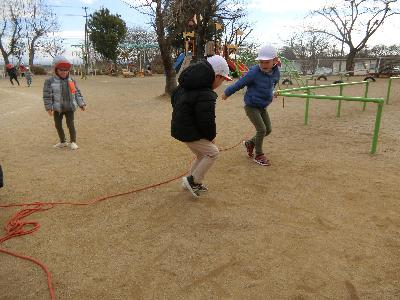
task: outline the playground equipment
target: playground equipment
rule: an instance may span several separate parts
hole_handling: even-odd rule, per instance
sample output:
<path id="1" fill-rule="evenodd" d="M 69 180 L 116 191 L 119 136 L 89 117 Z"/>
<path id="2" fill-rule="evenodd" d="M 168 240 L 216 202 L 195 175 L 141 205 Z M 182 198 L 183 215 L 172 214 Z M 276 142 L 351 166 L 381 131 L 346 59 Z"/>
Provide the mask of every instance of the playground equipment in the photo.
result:
<path id="1" fill-rule="evenodd" d="M 391 90 L 392 81 L 395 80 L 396 80 L 400 79 L 400 77 L 390 77 L 388 83 L 388 85 L 386 97 L 386 104 L 389 104 L 389 101 Z"/>
<path id="2" fill-rule="evenodd" d="M 127 78 L 134 77 L 143 77 L 148 74 L 147 69 L 149 62 L 149 56 L 148 51 L 159 48 L 157 44 L 128 43 L 124 43 L 123 47 L 125 51 L 125 59 L 129 61 L 133 59 L 132 56 L 133 56 L 132 51 L 135 50 L 136 61 L 135 66 L 132 62 L 127 64 L 126 68 L 122 69 L 122 75 Z"/>
<path id="3" fill-rule="evenodd" d="M 136 77 L 136 73 L 131 71 L 130 71 L 129 67 L 128 69 L 122 69 L 122 74 L 124 78 L 129 78 Z"/>
<path id="4" fill-rule="evenodd" d="M 279 57 L 279 58 L 282 64 L 281 70 L 280 70 L 282 78 L 283 78 L 282 83 L 283 84 L 289 85 L 293 85 L 294 80 L 298 86 L 305 86 L 306 84 L 302 79 L 299 71 L 294 65 L 291 61 L 282 56 Z"/>
<path id="5" fill-rule="evenodd" d="M 235 73 L 236 72 L 239 78 L 240 77 L 242 76 L 248 72 L 248 68 L 243 63 L 235 61 L 228 59 L 227 62 L 229 68 L 231 72 Z"/>
<path id="6" fill-rule="evenodd" d="M 177 58 L 173 66 L 179 78 L 180 73 L 189 66 L 190 62 L 192 59 L 192 54 L 193 53 L 189 52 L 188 53 L 182 52 Z"/>
<path id="7" fill-rule="evenodd" d="M 188 67 L 193 57 L 195 49 L 195 33 L 194 31 L 188 32 L 184 31 L 182 35 L 184 39 L 184 52 L 180 53 L 180 54 L 177 58 L 173 66 L 177 74 L 178 79 L 182 71 Z"/>
<path id="8" fill-rule="evenodd" d="M 282 65 L 281 70 L 282 78 L 283 76 L 282 84 L 289 85 L 294 85 L 294 81 L 297 86 L 308 86 L 309 81 L 313 81 L 315 86 L 317 80 L 323 80 L 327 81 L 327 75 L 322 71 L 326 70 L 323 68 L 319 69 L 320 73 L 317 73 L 306 76 L 301 75 L 301 66 L 296 67 L 293 61 L 289 60 L 282 56 L 279 56 Z M 341 82 L 333 82 L 336 83 L 343 83 Z"/>
<path id="9" fill-rule="evenodd" d="M 193 54 L 195 51 L 195 45 L 194 41 L 195 37 L 195 32 L 193 31 L 191 32 L 183 32 L 183 34 L 182 34 L 185 41 L 185 53 L 188 53 L 191 46 L 191 50 Z"/>
<path id="10" fill-rule="evenodd" d="M 337 117 L 340 117 L 341 101 L 355 101 L 360 102 L 365 104 L 369 102 L 376 103 L 378 107 L 376 115 L 375 122 L 374 130 L 370 154 L 375 154 L 376 152 L 382 113 L 384 102 L 384 98 L 368 98 L 368 81 L 362 81 L 364 82 L 343 83 L 327 85 L 313 86 L 307 86 L 296 88 L 278 90 L 279 95 L 285 97 L 306 98 L 305 109 L 305 115 L 304 119 L 305 125 L 308 125 L 309 109 L 310 103 L 310 99 L 329 100 L 338 101 Z M 343 96 L 343 90 L 344 86 L 354 85 L 356 84 L 365 84 L 366 87 L 364 93 L 364 97 L 353 97 Z M 336 87 L 337 85 L 340 89 L 340 96 L 333 96 L 319 95 L 311 94 L 311 91 L 316 89 L 332 87 Z M 298 91 L 305 91 L 305 94 L 294 94 L 291 92 L 296 92 Z"/>
<path id="11" fill-rule="evenodd" d="M 184 41 L 184 52 L 180 53 L 177 58 L 173 66 L 176 72 L 178 77 L 183 70 L 189 65 L 192 59 L 196 55 L 195 42 L 195 31 L 186 31 L 182 33 Z M 236 77 L 243 76 L 248 70 L 247 66 L 237 60 L 239 56 L 237 55 L 238 45 L 227 44 L 223 46 L 222 56 L 225 57 L 228 64 L 230 70 Z M 215 41 L 208 41 L 205 46 L 205 52 L 208 57 L 215 54 L 220 54 L 220 44 L 217 40 L 217 31 L 222 29 L 222 24 L 215 22 Z M 188 25 L 193 27 L 196 22 L 192 21 L 196 19 L 196 15 L 190 21 L 193 23 Z M 244 33 L 237 29 L 236 35 L 240 35 Z"/>
<path id="12" fill-rule="evenodd" d="M 233 77 L 240 77 L 244 75 L 248 72 L 248 67 L 246 66 L 238 60 L 239 56 L 237 54 L 238 46 L 236 45 L 228 44 L 223 47 L 224 51 L 223 55 L 226 59 L 229 68 L 231 72 Z"/>

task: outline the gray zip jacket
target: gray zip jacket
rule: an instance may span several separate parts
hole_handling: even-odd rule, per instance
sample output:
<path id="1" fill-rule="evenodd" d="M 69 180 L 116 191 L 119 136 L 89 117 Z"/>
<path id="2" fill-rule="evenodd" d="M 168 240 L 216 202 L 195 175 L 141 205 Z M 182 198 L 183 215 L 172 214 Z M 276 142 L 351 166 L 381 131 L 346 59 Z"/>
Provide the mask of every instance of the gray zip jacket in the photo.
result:
<path id="1" fill-rule="evenodd" d="M 45 81 L 43 89 L 43 97 L 45 109 L 46 111 L 51 110 L 61 112 L 59 113 L 63 112 L 63 104 L 62 81 L 58 76 L 52 76 Z M 69 92 L 68 94 L 70 98 L 70 102 L 72 105 L 72 111 L 75 111 L 78 106 L 82 107 L 86 105 L 80 91 L 77 86 L 75 80 L 69 77 L 68 76 L 68 81 L 73 83 L 75 87 L 75 93 Z"/>

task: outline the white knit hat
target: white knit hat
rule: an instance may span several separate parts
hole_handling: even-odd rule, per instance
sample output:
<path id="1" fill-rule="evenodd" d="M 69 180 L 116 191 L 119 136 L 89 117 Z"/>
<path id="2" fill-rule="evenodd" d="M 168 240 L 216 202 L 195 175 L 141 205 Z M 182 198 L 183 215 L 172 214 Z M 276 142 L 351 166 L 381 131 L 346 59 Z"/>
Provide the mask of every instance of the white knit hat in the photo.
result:
<path id="1" fill-rule="evenodd" d="M 59 56 L 55 56 L 53 60 L 53 64 L 56 69 L 61 69 L 59 68 L 66 69 L 70 69 L 72 67 L 72 63 L 65 57 L 61 55 L 57 55 Z"/>
<path id="2" fill-rule="evenodd" d="M 269 45 L 264 45 L 266 46 L 261 47 L 258 54 L 257 60 L 271 60 L 277 57 L 277 52 L 275 48 L 273 46 Z"/>
<path id="3" fill-rule="evenodd" d="M 207 60 L 211 65 L 216 75 L 219 75 L 225 78 L 225 80 L 230 81 L 233 79 L 229 76 L 229 69 L 228 65 L 226 61 L 223 57 L 218 55 L 213 55 L 215 56 L 208 57 Z"/>

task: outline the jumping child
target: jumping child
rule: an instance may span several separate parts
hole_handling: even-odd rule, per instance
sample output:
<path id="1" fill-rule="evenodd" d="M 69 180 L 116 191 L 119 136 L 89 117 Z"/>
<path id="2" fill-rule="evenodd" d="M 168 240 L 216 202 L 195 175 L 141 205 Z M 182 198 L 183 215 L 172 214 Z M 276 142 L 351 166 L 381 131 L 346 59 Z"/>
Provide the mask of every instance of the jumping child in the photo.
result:
<path id="1" fill-rule="evenodd" d="M 255 162 L 263 166 L 270 166 L 271 162 L 265 155 L 262 148 L 264 137 L 271 133 L 271 122 L 266 107 L 272 102 L 274 95 L 274 88 L 279 81 L 280 73 L 277 63 L 278 61 L 276 49 L 269 45 L 262 47 L 259 51 L 257 59 L 260 63 L 254 66 L 241 78 L 235 83 L 229 86 L 224 92 L 222 99 L 224 100 L 247 85 L 247 89 L 244 98 L 244 107 L 246 114 L 256 129 L 256 134 L 250 139 L 243 142 L 249 157 L 254 159 Z M 253 152 L 255 148 L 255 157 Z"/>
<path id="2" fill-rule="evenodd" d="M 81 111 L 85 111 L 86 105 L 80 91 L 77 86 L 75 81 L 68 75 L 72 66 L 71 62 L 63 56 L 56 56 L 53 61 L 54 65 L 54 76 L 49 78 L 44 82 L 43 93 L 44 106 L 49 115 L 54 117 L 55 127 L 56 127 L 60 142 L 54 145 L 55 148 L 63 148 L 68 146 L 62 124 L 63 117 L 65 114 L 66 121 L 70 136 L 70 149 L 73 150 L 79 149 L 76 143 L 76 130 L 74 124 L 74 112 L 79 105 Z"/>
<path id="3" fill-rule="evenodd" d="M 15 80 L 19 86 L 20 84 L 17 77 L 18 77 L 18 72 L 15 66 L 11 64 L 7 64 L 6 66 L 6 70 L 8 74 L 11 84 L 14 85 L 13 80 Z"/>
<path id="4" fill-rule="evenodd" d="M 232 80 L 229 76 L 229 69 L 227 63 L 223 57 L 216 55 L 190 65 L 182 72 L 178 79 L 179 85 L 174 91 L 171 97 L 171 103 L 173 108 L 171 124 L 171 135 L 176 139 L 185 143 L 186 145 L 196 156 L 193 162 L 188 176 L 182 178 L 182 183 L 191 193 L 195 197 L 199 197 L 201 192 L 208 191 L 202 182 L 206 173 L 214 163 L 219 153 L 218 147 L 214 143 L 216 133 L 215 110 L 217 95 L 213 90 L 217 88 L 226 80 Z"/>

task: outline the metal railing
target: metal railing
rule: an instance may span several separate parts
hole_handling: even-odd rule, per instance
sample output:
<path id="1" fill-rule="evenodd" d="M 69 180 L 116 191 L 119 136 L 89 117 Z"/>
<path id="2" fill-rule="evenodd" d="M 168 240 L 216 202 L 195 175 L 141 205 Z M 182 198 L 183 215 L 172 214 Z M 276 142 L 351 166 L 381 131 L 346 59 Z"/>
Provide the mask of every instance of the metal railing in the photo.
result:
<path id="1" fill-rule="evenodd" d="M 392 80 L 400 79 L 400 77 L 390 77 L 388 83 L 387 93 L 386 98 L 386 104 L 389 104 L 389 100 L 391 91 Z"/>
<path id="2" fill-rule="evenodd" d="M 306 99 L 306 104 L 304 121 L 306 126 L 308 124 L 310 101 L 310 99 L 325 100 L 329 100 L 338 101 L 337 113 L 337 117 L 340 117 L 341 101 L 345 101 L 362 102 L 365 110 L 365 104 L 369 102 L 373 103 L 377 103 L 378 107 L 376 114 L 374 130 L 371 148 L 370 153 L 375 155 L 376 151 L 383 108 L 384 102 L 384 98 L 367 98 L 369 85 L 368 81 L 363 81 L 361 82 L 343 83 L 327 85 L 313 86 L 309 86 L 297 88 L 285 89 L 278 90 L 279 95 L 285 97 L 303 98 Z M 357 84 L 365 84 L 364 97 L 355 97 L 343 96 L 343 90 L 344 86 L 355 85 Z M 320 88 L 337 87 L 335 86 L 339 86 L 340 96 L 319 95 L 315 95 L 311 93 L 311 91 Z M 293 94 L 294 91 L 305 91 L 305 94 Z"/>

